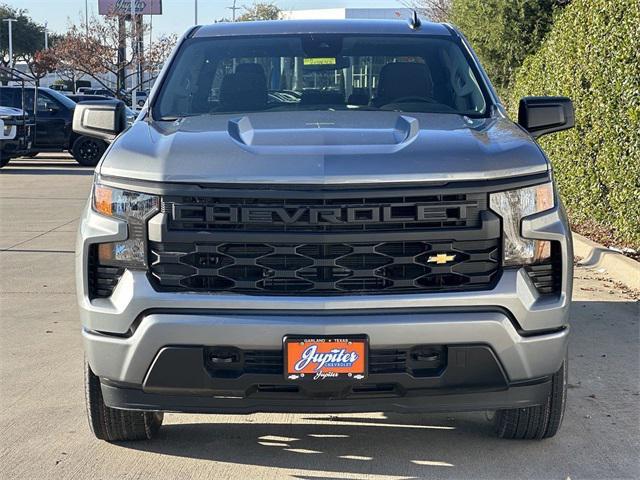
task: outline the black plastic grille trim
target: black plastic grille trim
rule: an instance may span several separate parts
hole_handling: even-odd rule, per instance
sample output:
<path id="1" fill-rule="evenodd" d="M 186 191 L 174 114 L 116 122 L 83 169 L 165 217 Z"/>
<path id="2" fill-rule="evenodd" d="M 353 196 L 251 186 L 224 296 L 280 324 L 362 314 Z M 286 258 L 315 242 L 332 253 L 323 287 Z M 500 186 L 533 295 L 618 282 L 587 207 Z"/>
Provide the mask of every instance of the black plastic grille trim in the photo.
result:
<path id="1" fill-rule="evenodd" d="M 88 271 L 88 279 L 89 295 L 90 299 L 99 298 L 106 298 L 110 297 L 123 274 L 125 269 L 120 267 L 106 266 L 98 264 L 98 245 L 93 245 L 89 248 Z"/>
<path id="2" fill-rule="evenodd" d="M 416 377 L 425 377 L 439 375 L 446 365 L 446 346 L 433 346 L 431 347 L 418 347 L 402 349 L 371 349 L 368 354 L 368 374 L 384 374 L 407 373 Z M 282 350 L 241 350 L 234 347 L 226 347 L 229 351 L 234 353 L 238 361 L 227 366 L 220 367 L 207 360 L 209 351 L 218 351 L 216 347 L 205 350 L 205 363 L 209 372 L 215 377 L 226 378 L 236 378 L 243 374 L 281 375 L 284 371 L 284 362 Z M 420 361 L 416 354 L 425 350 L 434 352 L 438 355 L 437 359 L 432 361 Z"/>
<path id="3" fill-rule="evenodd" d="M 487 195 L 483 193 L 438 193 L 419 195 L 390 195 L 379 192 L 375 195 L 358 197 L 341 197 L 336 192 L 336 197 L 302 198 L 244 198 L 167 196 L 162 198 L 162 212 L 168 215 L 168 229 L 179 231 L 313 232 L 357 232 L 435 229 L 462 227 L 477 227 L 480 223 L 480 212 L 487 209 Z"/>
<path id="4" fill-rule="evenodd" d="M 164 243 L 150 242 L 151 280 L 157 290 L 168 291 L 235 292 L 249 294 L 271 295 L 299 293 L 310 295 L 354 294 L 429 291 L 449 291 L 483 289 L 491 288 L 498 279 L 500 259 L 499 238 L 485 240 L 424 242 L 408 241 L 369 243 L 356 242 L 329 244 L 307 243 L 299 244 L 243 243 Z M 433 261 L 439 253 L 454 257 L 445 264 L 438 264 Z"/>
<path id="5" fill-rule="evenodd" d="M 561 290 L 562 272 L 562 267 L 560 246 L 558 242 L 552 242 L 551 251 L 551 258 L 549 262 L 541 264 L 526 266 L 525 269 L 529 277 L 532 281 L 539 294 L 544 295 L 549 295 L 556 294 Z"/>

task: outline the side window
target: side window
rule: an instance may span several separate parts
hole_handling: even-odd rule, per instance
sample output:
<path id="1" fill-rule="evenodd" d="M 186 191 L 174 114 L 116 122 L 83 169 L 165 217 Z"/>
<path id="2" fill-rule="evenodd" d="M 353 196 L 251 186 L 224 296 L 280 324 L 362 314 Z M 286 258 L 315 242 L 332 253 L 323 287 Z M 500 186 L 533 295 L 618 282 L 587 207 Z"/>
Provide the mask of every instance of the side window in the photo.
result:
<path id="1" fill-rule="evenodd" d="M 39 93 L 37 100 L 37 111 L 40 112 L 44 112 L 48 111 L 48 106 L 49 108 L 48 102 L 50 102 L 44 95 L 40 94 Z"/>
<path id="2" fill-rule="evenodd" d="M 58 111 L 62 109 L 62 105 L 56 100 L 51 97 L 45 93 L 39 92 L 37 99 L 37 112 L 43 112 Z"/>

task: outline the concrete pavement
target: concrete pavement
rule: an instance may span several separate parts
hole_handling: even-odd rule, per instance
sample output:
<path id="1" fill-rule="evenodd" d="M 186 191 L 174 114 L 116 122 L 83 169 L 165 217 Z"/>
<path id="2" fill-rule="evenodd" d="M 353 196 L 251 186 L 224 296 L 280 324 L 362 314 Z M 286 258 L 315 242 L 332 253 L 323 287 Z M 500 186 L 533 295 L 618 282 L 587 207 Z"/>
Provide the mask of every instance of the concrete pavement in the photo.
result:
<path id="1" fill-rule="evenodd" d="M 151 442 L 111 445 L 92 438 L 85 417 L 82 380 L 82 350 L 73 281 L 73 249 L 78 215 L 87 197 L 93 172 L 63 157 L 39 158 L 27 161 L 15 160 L 0 173 L 0 433 L 0 479 L 265 479 L 282 478 L 307 479 L 514 478 L 567 479 L 639 478 L 640 474 L 640 426 L 639 307 L 633 292 L 619 290 L 608 277 L 585 269 L 576 270 L 575 303 L 572 316 L 568 408 L 562 430 L 556 438 L 542 442 L 497 440 L 484 413 L 437 415 L 284 415 L 216 416 L 167 414 L 160 436 Z"/>

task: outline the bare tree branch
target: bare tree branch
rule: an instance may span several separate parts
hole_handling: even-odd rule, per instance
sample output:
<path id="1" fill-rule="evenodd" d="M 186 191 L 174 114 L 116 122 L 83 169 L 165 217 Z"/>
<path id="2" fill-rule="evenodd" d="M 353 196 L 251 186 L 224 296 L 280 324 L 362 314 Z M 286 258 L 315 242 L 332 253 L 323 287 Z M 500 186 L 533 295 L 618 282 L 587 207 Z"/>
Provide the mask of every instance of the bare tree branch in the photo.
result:
<path id="1" fill-rule="evenodd" d="M 403 0 L 403 4 L 407 7 L 415 10 L 422 16 L 429 20 L 437 22 L 445 22 L 449 20 L 452 6 L 452 0 Z"/>
<path id="2" fill-rule="evenodd" d="M 104 19 L 93 18 L 89 20 L 88 36 L 84 24 L 71 24 L 65 35 L 60 38 L 53 49 L 56 60 L 56 67 L 62 71 L 78 71 L 92 78 L 102 86 L 112 91 L 118 95 L 129 93 L 135 88 L 140 88 L 144 82 L 137 82 L 125 92 L 118 92 L 117 81 L 109 78 L 110 74 L 115 80 L 121 71 L 127 72 L 124 78 L 134 77 L 138 65 L 153 79 L 173 48 L 178 38 L 174 35 L 161 37 L 155 41 L 143 51 L 137 52 L 126 51 L 123 59 L 119 60 L 118 51 L 122 45 L 118 17 L 111 16 Z M 132 32 L 126 28 L 124 32 L 126 44 L 131 44 Z M 137 35 L 144 35 L 147 26 L 143 25 L 142 32 L 138 30 Z"/>

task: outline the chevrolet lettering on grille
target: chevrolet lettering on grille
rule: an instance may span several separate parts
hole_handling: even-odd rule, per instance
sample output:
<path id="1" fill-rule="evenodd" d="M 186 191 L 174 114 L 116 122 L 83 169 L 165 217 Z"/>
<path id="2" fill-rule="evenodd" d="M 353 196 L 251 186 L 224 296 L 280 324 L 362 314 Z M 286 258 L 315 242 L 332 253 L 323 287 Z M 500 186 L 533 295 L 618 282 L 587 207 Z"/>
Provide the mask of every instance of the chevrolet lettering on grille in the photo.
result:
<path id="1" fill-rule="evenodd" d="M 188 205 L 173 204 L 172 212 L 174 221 L 181 222 L 189 222 L 198 221 L 213 224 L 272 224 L 299 225 L 354 224 L 397 222 L 417 222 L 440 221 L 450 219 L 454 210 L 454 217 L 461 220 L 466 218 L 466 205 L 460 205 L 444 208 L 439 206 L 414 204 L 403 206 L 399 208 L 395 206 L 326 206 L 320 207 L 298 206 L 289 207 L 269 206 Z"/>

